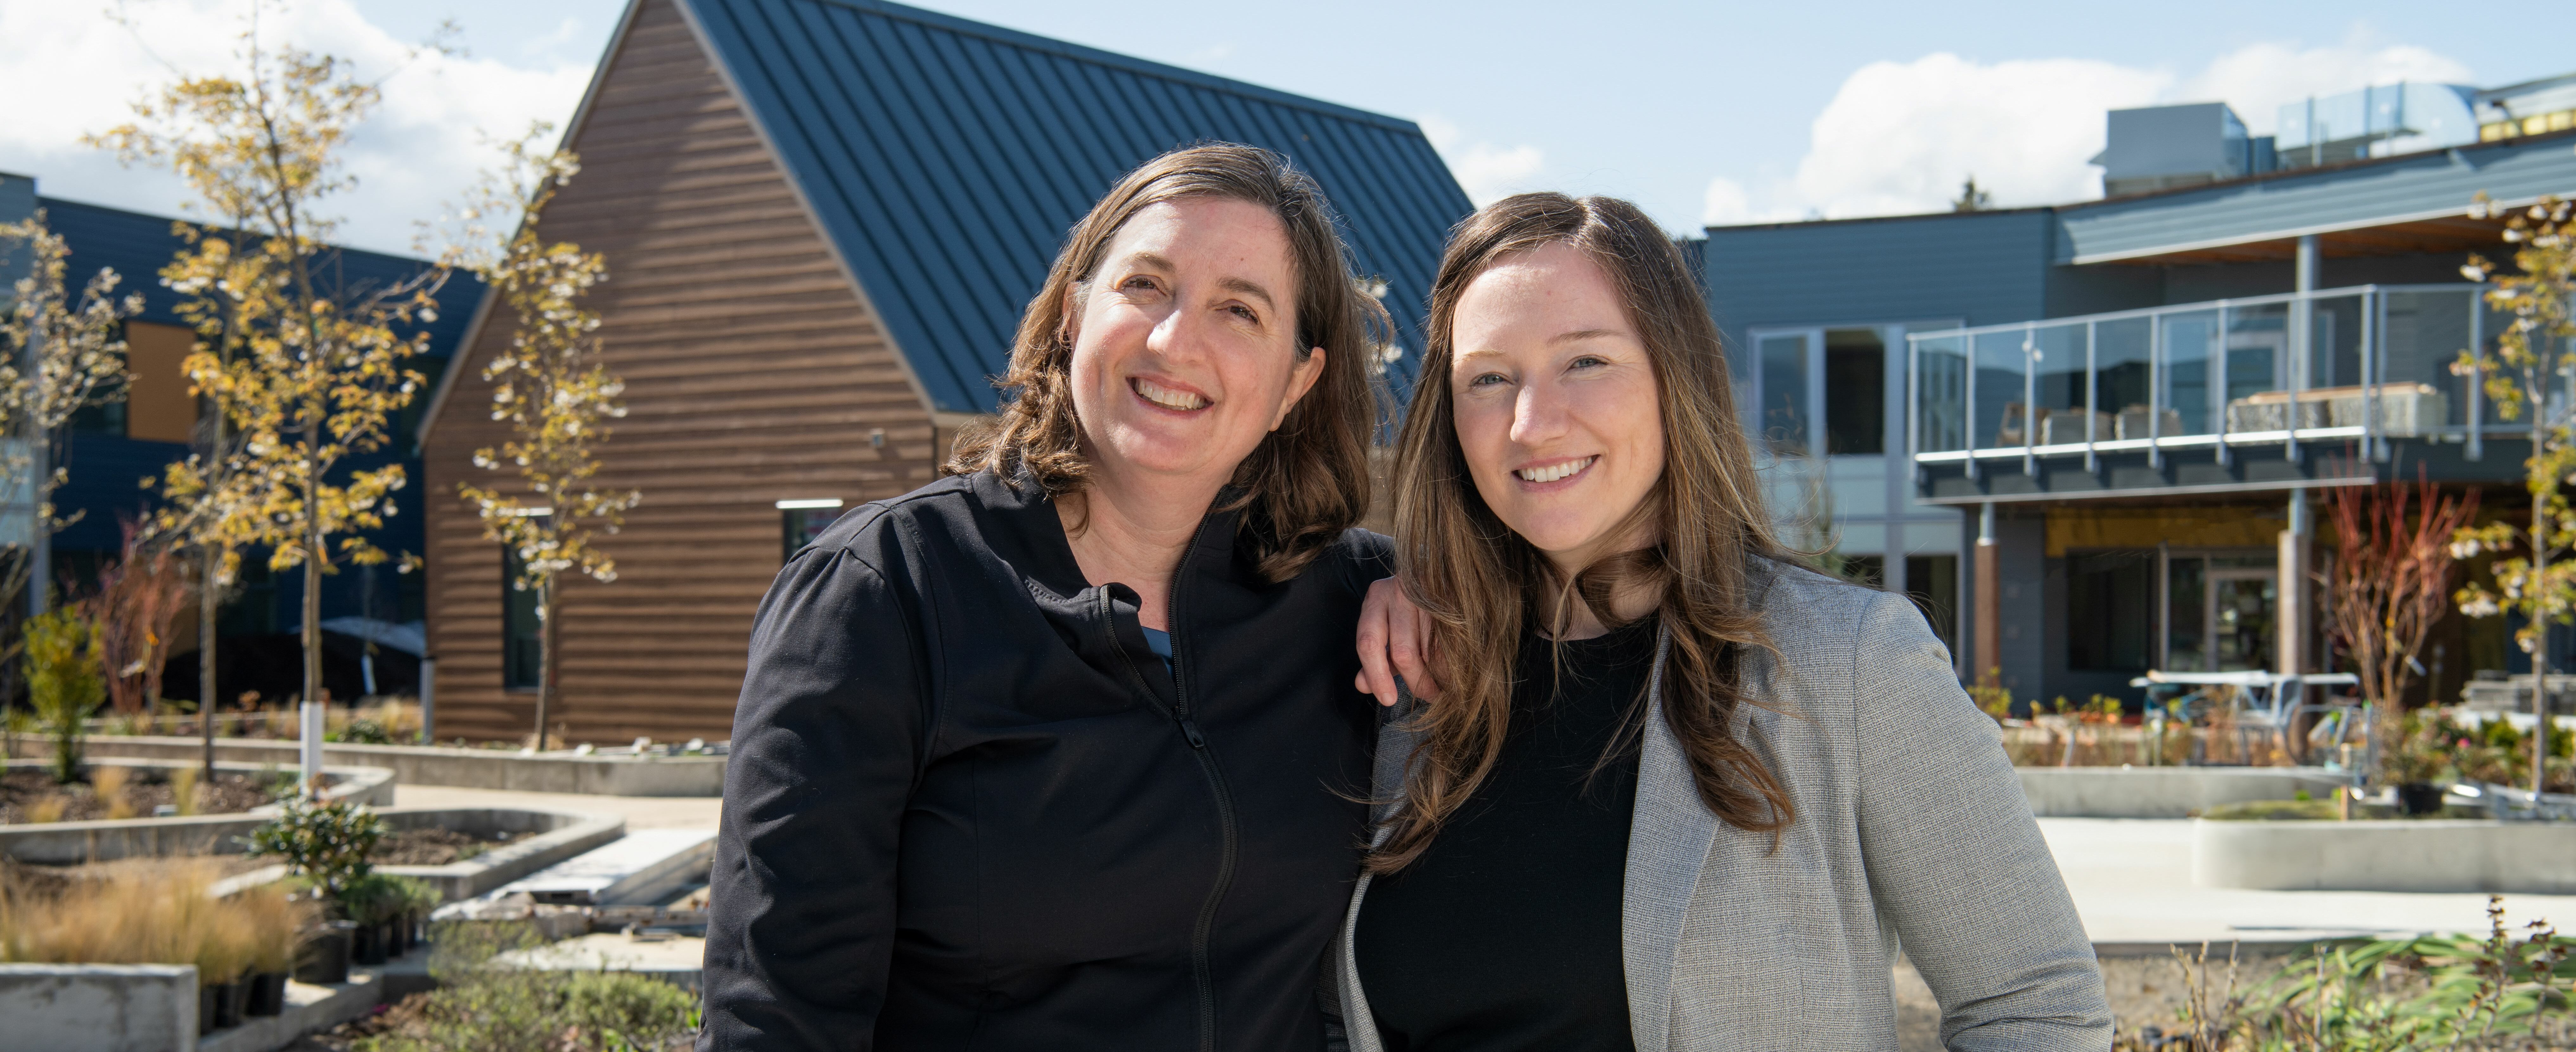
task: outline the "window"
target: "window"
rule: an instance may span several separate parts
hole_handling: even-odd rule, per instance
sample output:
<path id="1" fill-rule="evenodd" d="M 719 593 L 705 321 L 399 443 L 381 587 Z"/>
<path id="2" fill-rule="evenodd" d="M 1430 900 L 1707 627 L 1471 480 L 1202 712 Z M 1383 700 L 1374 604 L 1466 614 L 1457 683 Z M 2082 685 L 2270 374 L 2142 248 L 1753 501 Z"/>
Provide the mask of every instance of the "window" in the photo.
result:
<path id="1" fill-rule="evenodd" d="M 143 441 L 185 443 L 193 441 L 200 401 L 189 392 L 190 383 L 183 370 L 184 359 L 195 349 L 196 335 L 185 327 L 143 322 L 127 322 L 125 331 L 130 378 L 120 424 L 127 438 Z"/>
<path id="2" fill-rule="evenodd" d="M 519 587 L 525 564 L 514 548 L 503 545 L 503 685 L 506 690 L 536 690 L 540 685 L 543 657 L 542 623 L 539 617 L 539 592 L 533 587 Z"/>
<path id="3" fill-rule="evenodd" d="M 1785 455 L 1807 454 L 1807 341 L 1804 335 L 1762 337 L 1757 348 L 1760 361 L 1759 392 L 1760 402 L 1757 415 L 1760 435 L 1774 453 Z"/>
<path id="4" fill-rule="evenodd" d="M 2154 551 L 2075 554 L 2068 561 L 2068 668 L 2083 671 L 2144 672 L 2151 667 L 2155 607 L 2155 555 Z"/>
<path id="5" fill-rule="evenodd" d="M 1958 557 L 1954 555 L 1907 556 L 1904 561 L 1905 576 L 1904 590 L 1922 611 L 1934 634 L 1955 649 L 1956 643 L 1955 627 L 1958 596 Z"/>
<path id="6" fill-rule="evenodd" d="M 1886 348 L 1877 331 L 1870 329 L 1828 329 L 1825 338 L 1825 416 L 1827 453 L 1837 455 L 1861 454 L 1875 455 L 1884 453 L 1886 378 Z"/>
<path id="7" fill-rule="evenodd" d="M 792 559 L 795 553 L 818 538 L 840 515 L 844 501 L 836 498 L 780 500 L 776 504 L 782 519 L 782 562 Z"/>

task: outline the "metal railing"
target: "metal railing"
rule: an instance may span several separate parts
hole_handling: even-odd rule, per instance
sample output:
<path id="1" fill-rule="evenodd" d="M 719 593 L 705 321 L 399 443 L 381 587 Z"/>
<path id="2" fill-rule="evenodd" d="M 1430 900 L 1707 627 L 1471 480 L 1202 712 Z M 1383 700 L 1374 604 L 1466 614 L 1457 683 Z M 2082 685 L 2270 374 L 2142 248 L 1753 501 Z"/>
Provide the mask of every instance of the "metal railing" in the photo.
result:
<path id="1" fill-rule="evenodd" d="M 2493 418 L 2478 381 L 2451 368 L 2463 349 L 2483 357 L 2491 324 L 2479 284 L 2375 285 L 2222 300 L 1908 335 L 1907 449 L 1917 464 L 1962 463 L 1971 474 L 2012 459 L 2034 475 L 2042 458 L 2082 456 L 2091 471 L 2105 452 L 2144 451 L 2154 467 L 2173 449 L 2209 450 L 2222 464 L 2244 445 L 2281 445 L 2294 458 L 2304 442 L 2352 443 L 2382 459 L 2392 436 L 2464 441 L 2474 459 Z"/>

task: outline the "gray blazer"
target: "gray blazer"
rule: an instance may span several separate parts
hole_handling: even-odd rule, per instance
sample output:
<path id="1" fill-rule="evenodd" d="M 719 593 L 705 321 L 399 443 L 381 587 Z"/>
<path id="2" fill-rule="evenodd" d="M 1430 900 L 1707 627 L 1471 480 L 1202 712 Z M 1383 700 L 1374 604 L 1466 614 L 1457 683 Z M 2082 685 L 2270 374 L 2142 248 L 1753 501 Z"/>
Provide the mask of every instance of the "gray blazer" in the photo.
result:
<path id="1" fill-rule="evenodd" d="M 1945 650 L 1907 599 L 1766 562 L 1758 603 L 1780 658 L 1748 653 L 1745 678 L 1763 705 L 1738 708 L 1738 736 L 1755 743 L 1794 797 L 1797 819 L 1778 841 L 1723 825 L 1704 805 L 1659 705 L 1664 645 L 1659 643 L 1627 859 L 1623 911 L 1623 958 L 1633 1038 L 1639 1052 L 1770 1049 L 1888 1050 L 1897 1047 L 1891 969 L 1900 943 L 1944 1009 L 1942 1043 L 1954 1050 L 2110 1049 L 2111 1021 L 2093 951 L 1990 720 L 1975 708 L 1957 682 Z M 1382 1050 L 1352 954 L 1353 933 L 1370 880 L 1364 873 L 1351 897 L 1333 975 L 1351 1050 Z M 1375 796 L 1393 798 L 1416 742 L 1399 715 L 1380 734 Z"/>

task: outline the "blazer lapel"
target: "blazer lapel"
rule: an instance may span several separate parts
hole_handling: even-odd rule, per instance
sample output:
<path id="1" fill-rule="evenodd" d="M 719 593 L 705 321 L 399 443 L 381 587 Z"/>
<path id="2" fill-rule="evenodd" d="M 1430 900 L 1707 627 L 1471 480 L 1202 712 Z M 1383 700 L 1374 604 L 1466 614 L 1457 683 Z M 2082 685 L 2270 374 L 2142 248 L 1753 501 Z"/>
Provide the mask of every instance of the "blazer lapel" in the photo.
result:
<path id="1" fill-rule="evenodd" d="M 1624 878 L 1622 942 L 1633 1041 L 1638 1052 L 1667 1052 L 1671 1027 L 1672 973 L 1684 922 L 1717 832 L 1717 819 L 1702 803 L 1690 768 L 1664 717 L 1660 691 L 1669 643 L 1669 630 L 1660 630 L 1649 688 L 1638 784 Z"/>

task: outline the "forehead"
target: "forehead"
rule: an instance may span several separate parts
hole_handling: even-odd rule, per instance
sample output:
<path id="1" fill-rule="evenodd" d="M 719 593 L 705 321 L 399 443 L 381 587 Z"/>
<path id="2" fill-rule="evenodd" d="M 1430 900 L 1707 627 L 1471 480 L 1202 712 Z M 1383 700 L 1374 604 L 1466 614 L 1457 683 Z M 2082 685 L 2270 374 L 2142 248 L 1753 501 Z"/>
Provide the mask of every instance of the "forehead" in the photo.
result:
<path id="1" fill-rule="evenodd" d="M 1563 334 L 1590 331 L 1633 335 L 1628 309 L 1609 274 L 1585 253 L 1571 245 L 1553 244 L 1503 257 L 1470 280 L 1460 294 L 1451 322 L 1453 339 L 1461 356 L 1482 351 L 1497 351 L 1544 345 Z"/>
<path id="2" fill-rule="evenodd" d="M 1152 203 L 1135 212 L 1111 239 L 1103 254 L 1106 261 L 1123 261 L 1140 254 L 1156 255 L 1177 265 L 1217 268 L 1244 276 L 1260 275 L 1285 276 L 1295 269 L 1285 224 L 1266 207 L 1238 199 L 1207 196 L 1195 196 Z"/>

